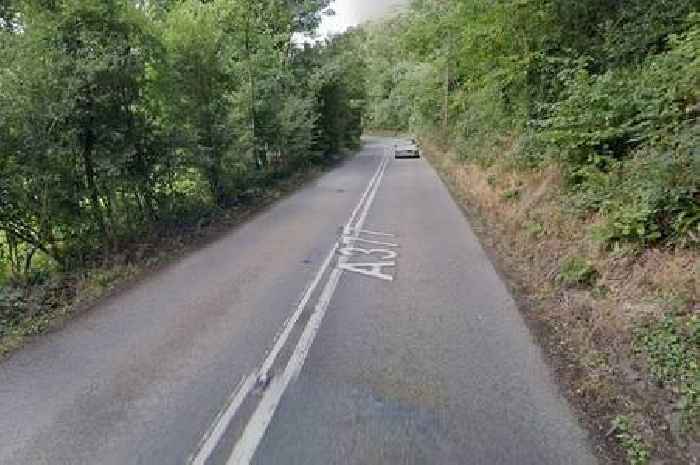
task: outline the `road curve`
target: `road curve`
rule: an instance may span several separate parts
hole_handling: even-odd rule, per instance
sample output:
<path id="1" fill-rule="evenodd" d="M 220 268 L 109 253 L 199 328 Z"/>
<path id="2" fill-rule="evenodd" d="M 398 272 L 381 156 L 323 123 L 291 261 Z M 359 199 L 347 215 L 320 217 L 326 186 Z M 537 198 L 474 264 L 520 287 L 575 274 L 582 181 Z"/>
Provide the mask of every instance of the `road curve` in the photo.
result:
<path id="1" fill-rule="evenodd" d="M 395 160 L 389 155 L 393 139 L 366 138 L 364 148 L 350 160 L 203 249 L 193 253 L 71 322 L 65 329 L 43 337 L 0 364 L 0 465 L 147 464 L 151 465 L 324 464 L 595 465 L 588 439 L 561 396 L 513 301 L 446 188 L 425 160 Z"/>

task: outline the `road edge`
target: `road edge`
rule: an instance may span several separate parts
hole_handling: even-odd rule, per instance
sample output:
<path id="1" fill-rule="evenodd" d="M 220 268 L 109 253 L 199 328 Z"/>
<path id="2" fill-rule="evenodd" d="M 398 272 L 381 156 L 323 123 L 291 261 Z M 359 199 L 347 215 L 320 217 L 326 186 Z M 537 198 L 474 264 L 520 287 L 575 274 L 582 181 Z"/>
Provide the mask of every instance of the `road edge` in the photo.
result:
<path id="1" fill-rule="evenodd" d="M 278 203 L 306 187 L 329 172 L 342 166 L 362 150 L 362 146 L 355 149 L 344 151 L 332 157 L 330 161 L 322 165 L 314 165 L 280 180 L 274 185 L 269 187 L 265 195 L 253 199 L 245 205 L 226 209 L 210 223 L 195 230 L 184 231 L 177 235 L 164 241 L 156 237 L 150 239 L 153 250 L 128 265 L 110 265 L 85 269 L 62 278 L 76 286 L 68 290 L 76 294 L 48 311 L 40 312 L 36 319 L 30 319 L 16 334 L 0 337 L 0 364 L 11 358 L 13 354 L 48 334 L 59 331 L 97 307 L 115 299 L 158 274 L 241 227 L 272 208 Z M 91 279 L 92 274 L 100 276 L 104 274 L 114 273 L 106 283 L 81 295 L 79 287 Z"/>
<path id="2" fill-rule="evenodd" d="M 452 199 L 461 211 L 497 274 L 511 295 L 527 327 L 534 342 L 540 349 L 560 393 L 587 434 L 594 454 L 601 464 L 612 465 L 628 465 L 627 461 L 622 450 L 614 443 L 610 441 L 610 435 L 599 418 L 584 409 L 580 399 L 572 389 L 570 380 L 577 376 L 577 372 L 582 369 L 573 358 L 567 357 L 565 353 L 556 350 L 557 342 L 553 330 L 547 326 L 546 322 L 537 318 L 534 311 L 538 304 L 518 283 L 514 276 L 515 272 L 508 264 L 507 258 L 503 256 L 486 240 L 489 228 L 487 221 L 475 211 L 469 208 L 466 196 L 460 192 L 453 180 L 428 151 L 422 151 L 422 155 L 444 185 Z"/>

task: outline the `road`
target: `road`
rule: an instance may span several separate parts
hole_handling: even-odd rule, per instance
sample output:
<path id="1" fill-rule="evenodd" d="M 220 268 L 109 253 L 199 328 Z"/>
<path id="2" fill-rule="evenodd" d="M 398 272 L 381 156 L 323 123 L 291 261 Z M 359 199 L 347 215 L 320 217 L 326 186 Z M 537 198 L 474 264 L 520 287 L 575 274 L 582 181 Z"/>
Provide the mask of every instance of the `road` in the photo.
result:
<path id="1" fill-rule="evenodd" d="M 369 138 L 356 156 L 215 242 L 177 262 L 81 316 L 62 329 L 37 340 L 0 365 L 0 465 L 241 464 L 368 464 L 585 465 L 596 463 L 587 437 L 562 397 L 511 296 L 479 244 L 466 219 L 430 166 L 423 160 L 395 160 L 387 155 L 392 139 Z"/>

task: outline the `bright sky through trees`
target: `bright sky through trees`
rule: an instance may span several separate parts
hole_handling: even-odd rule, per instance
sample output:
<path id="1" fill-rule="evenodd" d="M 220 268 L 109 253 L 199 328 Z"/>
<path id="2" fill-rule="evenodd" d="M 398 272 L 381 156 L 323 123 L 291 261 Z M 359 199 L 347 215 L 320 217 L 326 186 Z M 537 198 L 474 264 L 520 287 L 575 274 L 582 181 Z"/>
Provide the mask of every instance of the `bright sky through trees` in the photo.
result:
<path id="1" fill-rule="evenodd" d="M 319 30 L 319 35 L 326 35 L 345 31 L 348 27 L 356 25 L 368 20 L 380 17 L 403 5 L 407 4 L 409 0 L 336 0 L 331 7 L 336 12 L 335 16 L 325 18 Z"/>

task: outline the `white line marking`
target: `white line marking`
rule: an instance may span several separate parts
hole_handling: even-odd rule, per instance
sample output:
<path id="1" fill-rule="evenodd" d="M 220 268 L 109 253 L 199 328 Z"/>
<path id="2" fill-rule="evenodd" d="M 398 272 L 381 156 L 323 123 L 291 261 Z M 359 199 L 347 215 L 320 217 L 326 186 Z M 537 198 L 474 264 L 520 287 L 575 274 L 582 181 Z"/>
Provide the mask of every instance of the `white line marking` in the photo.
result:
<path id="1" fill-rule="evenodd" d="M 328 307 L 343 273 L 343 267 L 347 261 L 347 257 L 341 256 L 338 260 L 338 264 L 331 273 L 312 314 L 281 376 L 275 378 L 268 387 L 235 446 L 226 465 L 248 465 L 252 459 L 270 424 L 283 395 L 289 385 L 301 372 L 311 346 L 316 337 Z M 374 200 L 387 164 L 386 156 L 381 165 L 376 181 L 372 187 L 372 191 L 365 204 L 363 212 L 353 229 L 350 221 L 344 231 L 358 231 L 362 229 L 370 207 Z"/>
<path id="2" fill-rule="evenodd" d="M 249 375 L 242 379 L 234 393 L 229 399 L 224 408 L 218 415 L 210 428 L 205 435 L 196 455 L 188 461 L 193 465 L 204 465 L 213 452 L 228 426 L 250 391 L 255 385 L 255 376 Z"/>
<path id="3" fill-rule="evenodd" d="M 322 266 L 317 273 L 297 307 L 294 313 L 285 324 L 284 328 L 266 359 L 258 372 L 258 379 L 266 379 L 277 357 L 286 343 L 293 328 L 298 321 L 312 295 L 326 271 L 330 265 L 339 247 L 339 243 L 336 242 L 324 261 Z M 371 179 L 361 198 L 353 212 L 347 224 L 352 224 L 361 206 L 365 201 L 368 194 L 374 185 L 386 159 L 380 165 Z"/>
<path id="4" fill-rule="evenodd" d="M 384 254 L 379 260 L 394 260 L 398 256 L 398 252 L 385 249 L 368 249 L 370 250 L 354 247 L 347 247 L 339 250 L 340 254 L 348 257 L 352 257 L 358 255 L 372 256 L 373 255 Z"/>
<path id="5" fill-rule="evenodd" d="M 343 244 L 346 245 L 355 244 L 353 243 L 360 242 L 367 243 L 372 245 L 376 245 L 390 247 L 399 247 L 399 244 L 379 241 L 375 241 L 361 238 L 356 236 L 344 236 L 342 240 Z"/>
<path id="6" fill-rule="evenodd" d="M 354 229 L 358 229 L 356 224 L 355 228 L 351 227 L 353 222 L 354 222 L 357 215 L 361 209 L 366 199 L 368 194 L 372 191 L 375 185 L 379 175 L 383 172 L 388 159 L 384 157 L 377 170 L 372 178 L 369 183 L 360 200 L 357 205 L 353 211 L 349 220 L 344 228 L 344 234 L 349 235 L 353 229 Z"/>
<path id="7" fill-rule="evenodd" d="M 274 415 L 283 395 L 291 381 L 297 377 L 303 366 L 309 350 L 317 334 L 331 298 L 343 272 L 338 268 L 334 268 L 313 313 L 303 332 L 293 353 L 282 375 L 273 379 L 270 385 L 267 389 L 234 449 L 226 465 L 241 465 L 250 463 Z"/>
<path id="8" fill-rule="evenodd" d="M 393 281 L 394 279 L 392 275 L 383 273 L 382 269 L 385 267 L 395 267 L 397 262 L 384 262 L 362 263 L 350 263 L 344 262 L 339 264 L 340 268 L 345 271 L 352 272 L 387 281 Z"/>
<path id="9" fill-rule="evenodd" d="M 204 465 L 212 454 L 243 402 L 251 392 L 258 380 L 266 380 L 272 367 L 287 341 L 294 327 L 298 322 L 305 308 L 333 260 L 341 244 L 337 240 L 310 284 L 294 312 L 285 322 L 282 329 L 276 339 L 274 346 L 267 355 L 261 367 L 253 374 L 245 376 L 216 418 L 212 425 L 203 438 L 195 455 L 187 462 L 191 465 Z M 349 231 L 354 221 L 374 187 L 387 162 L 387 158 L 384 158 L 373 175 L 352 213 L 343 231 Z M 271 390 L 275 381 L 267 389 Z"/>
<path id="10" fill-rule="evenodd" d="M 357 231 L 362 229 L 367 217 L 370 208 L 374 201 L 377 192 L 385 171 L 387 163 L 388 158 L 384 158 L 384 162 L 376 182 L 373 187 L 372 192 L 366 202 L 362 214 L 354 228 L 355 232 L 354 236 L 357 237 L 358 233 Z"/>
<path id="11" fill-rule="evenodd" d="M 285 326 L 283 332 L 277 340 L 273 348 L 266 358 L 258 373 L 258 379 L 265 379 L 274 364 L 276 358 L 279 354 L 287 341 L 292 330 L 298 321 L 313 293 L 325 272 L 330 265 L 338 249 L 338 244 L 336 243 L 327 256 L 322 266 L 300 302 L 290 320 Z"/>
<path id="12" fill-rule="evenodd" d="M 372 231 L 363 229 L 359 229 L 361 230 L 357 230 L 357 234 L 361 234 L 378 236 L 391 237 L 397 237 L 393 234 L 385 233 Z"/>

